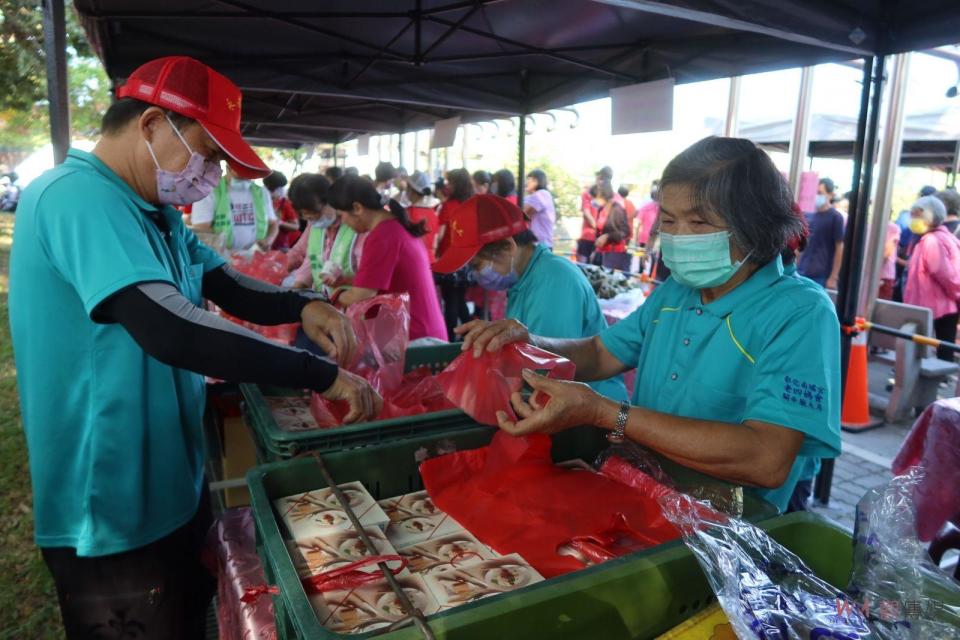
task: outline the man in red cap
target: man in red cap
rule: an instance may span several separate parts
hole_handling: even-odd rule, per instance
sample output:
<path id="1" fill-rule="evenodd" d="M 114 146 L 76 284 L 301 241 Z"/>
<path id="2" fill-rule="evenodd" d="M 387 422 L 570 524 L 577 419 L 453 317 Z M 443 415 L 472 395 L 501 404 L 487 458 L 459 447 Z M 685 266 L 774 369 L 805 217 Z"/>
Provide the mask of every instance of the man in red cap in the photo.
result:
<path id="1" fill-rule="evenodd" d="M 280 346 L 202 309 L 204 297 L 236 316 L 264 325 L 298 322 L 334 361 L 349 362 L 356 346 L 349 322 L 331 306 L 313 295 L 274 288 L 236 273 L 184 226 L 176 207 L 200 200 L 218 183 L 224 159 L 236 174 L 251 179 L 270 172 L 240 135 L 241 93 L 233 83 L 195 59 L 172 57 L 152 61 L 134 71 L 103 118 L 102 137 L 91 154 L 72 149 L 65 162 L 34 181 L 23 193 L 16 224 L 9 299 L 11 323 L 24 427 L 30 456 L 36 539 L 55 581 L 68 639 L 134 631 L 139 638 L 201 638 L 213 583 L 199 561 L 211 515 L 204 477 L 203 376 L 304 388 L 350 403 L 350 421 L 377 415 L 381 401 L 365 381 L 310 353 Z"/>
<path id="2" fill-rule="evenodd" d="M 450 243 L 432 267 L 437 273 L 452 273 L 469 264 L 471 277 L 478 285 L 490 291 L 507 291 L 506 319 L 493 323 L 477 319 L 454 329 L 458 335 L 509 332 L 513 330 L 558 338 L 577 339 L 592 336 L 606 328 L 606 323 L 593 289 L 582 271 L 572 262 L 555 254 L 546 246 L 539 243 L 527 226 L 524 215 L 518 206 L 498 196 L 486 194 L 471 197 L 452 213 L 449 221 Z M 618 401 L 626 401 L 627 393 L 621 375 L 594 382 L 590 385 L 600 394 Z"/>

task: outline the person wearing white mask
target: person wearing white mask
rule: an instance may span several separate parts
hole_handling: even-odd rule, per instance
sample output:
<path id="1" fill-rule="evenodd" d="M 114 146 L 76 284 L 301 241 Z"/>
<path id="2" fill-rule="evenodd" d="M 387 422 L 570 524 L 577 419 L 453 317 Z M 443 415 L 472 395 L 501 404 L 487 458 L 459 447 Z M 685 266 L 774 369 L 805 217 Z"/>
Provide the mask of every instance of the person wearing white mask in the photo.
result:
<path id="1" fill-rule="evenodd" d="M 464 350 L 494 351 L 511 342 L 526 342 L 566 357 L 575 363 L 578 382 L 555 381 L 527 371 L 523 378 L 536 392 L 527 400 L 515 393 L 511 403 L 520 419 L 515 423 L 501 411 L 498 426 L 511 434 L 553 433 L 584 424 L 607 430 L 611 443 L 629 439 L 688 467 L 746 487 L 783 510 L 803 474 L 807 457 L 834 457 L 840 453 L 840 329 L 834 308 L 826 292 L 794 276 L 784 275 L 781 252 L 803 227 L 792 211 L 793 198 L 787 183 L 767 154 L 747 139 L 708 137 L 688 148 L 667 164 L 660 182 L 660 234 L 663 257 L 672 274 L 631 316 L 594 336 L 577 339 L 555 339 L 534 335 L 517 320 L 474 324 L 464 336 Z M 636 384 L 631 401 L 621 403 L 601 396 L 583 382 L 605 379 L 636 367 Z"/>
<path id="2" fill-rule="evenodd" d="M 815 199 L 816 212 L 806 215 L 810 231 L 807 247 L 799 258 L 798 269 L 800 274 L 814 281 L 828 289 L 836 290 L 838 285 L 837 280 L 839 275 L 843 252 L 844 216 L 832 206 L 831 202 L 836 190 L 833 181 L 828 178 L 822 178 L 818 185 L 818 193 Z"/>
<path id="3" fill-rule="evenodd" d="M 288 188 L 288 196 L 294 208 L 309 223 L 304 233 L 287 255 L 287 267 L 292 272 L 285 284 L 294 288 L 311 288 L 329 296 L 336 288 L 350 285 L 359 265 L 359 236 L 348 226 L 342 224 L 341 215 L 327 203 L 327 199 L 330 183 L 324 175 L 308 173 L 297 176 Z"/>
<path id="4" fill-rule="evenodd" d="M 185 227 L 176 208 L 206 197 L 219 182 L 223 160 L 245 180 L 265 176 L 269 170 L 239 134 L 241 92 L 232 82 L 195 59 L 179 56 L 156 59 L 133 71 L 103 118 L 102 135 L 91 154 L 71 149 L 65 162 L 39 177 L 25 190 L 18 210 L 10 269 L 9 310 L 24 429 L 28 448 L 33 494 L 35 538 L 55 584 L 67 639 L 90 638 L 91 631 L 135 623 L 143 638 L 204 638 L 205 619 L 214 584 L 200 557 L 212 517 L 204 474 L 204 377 L 309 389 L 349 403 L 351 422 L 378 415 L 381 400 L 365 381 L 310 353 L 283 347 L 203 309 L 204 297 L 237 317 L 259 324 L 303 323 L 306 331 L 335 361 L 350 362 L 357 345 L 348 319 L 316 296 L 272 287 L 237 274 Z"/>

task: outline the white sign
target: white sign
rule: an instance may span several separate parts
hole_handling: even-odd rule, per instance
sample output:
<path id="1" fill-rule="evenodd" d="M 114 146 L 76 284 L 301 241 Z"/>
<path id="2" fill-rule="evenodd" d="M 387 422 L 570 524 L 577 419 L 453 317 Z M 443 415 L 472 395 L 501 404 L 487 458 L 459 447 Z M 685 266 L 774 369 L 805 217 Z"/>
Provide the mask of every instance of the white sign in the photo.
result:
<path id="1" fill-rule="evenodd" d="M 616 88 L 610 91 L 611 103 L 611 135 L 673 130 L 673 103 L 674 81 L 672 77 L 667 79 Z"/>
<path id="2" fill-rule="evenodd" d="M 450 147 L 453 146 L 460 123 L 460 117 L 448 118 L 450 119 L 439 120 L 435 122 L 430 145 L 430 149 Z"/>
<path id="3" fill-rule="evenodd" d="M 358 150 L 357 152 L 359 156 L 367 156 L 369 152 L 370 134 L 365 134 L 358 137 Z"/>

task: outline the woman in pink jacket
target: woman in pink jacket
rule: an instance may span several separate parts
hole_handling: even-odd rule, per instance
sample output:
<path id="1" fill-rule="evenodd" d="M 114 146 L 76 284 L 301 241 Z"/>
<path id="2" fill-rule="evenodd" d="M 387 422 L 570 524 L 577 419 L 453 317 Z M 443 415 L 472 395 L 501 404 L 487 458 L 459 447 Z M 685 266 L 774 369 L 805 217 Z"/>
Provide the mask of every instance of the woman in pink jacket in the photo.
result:
<path id="1" fill-rule="evenodd" d="M 915 202 L 911 211 L 910 230 L 921 237 L 914 249 L 909 263 L 907 280 L 904 296 L 904 303 L 930 308 L 933 314 L 935 335 L 941 341 L 956 343 L 958 316 L 958 301 L 960 297 L 960 240 L 945 227 L 946 209 L 943 203 L 934 196 L 925 196 Z M 953 361 L 953 351 L 941 347 L 937 352 L 937 357 L 943 360 Z"/>

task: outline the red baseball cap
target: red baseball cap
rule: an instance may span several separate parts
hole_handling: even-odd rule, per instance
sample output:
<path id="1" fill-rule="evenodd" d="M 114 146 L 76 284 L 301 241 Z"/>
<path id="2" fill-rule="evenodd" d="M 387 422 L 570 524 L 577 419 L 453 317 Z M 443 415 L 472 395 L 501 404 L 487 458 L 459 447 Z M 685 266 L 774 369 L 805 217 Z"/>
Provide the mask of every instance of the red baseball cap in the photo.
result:
<path id="1" fill-rule="evenodd" d="M 252 179 L 265 177 L 272 172 L 241 136 L 240 129 L 242 94 L 235 84 L 203 63 L 187 56 L 171 56 L 156 59 L 142 65 L 131 74 L 124 85 L 117 90 L 117 98 L 131 98 L 170 110 L 197 121 L 228 156 L 228 163 L 240 178 Z"/>
<path id="2" fill-rule="evenodd" d="M 528 228 L 523 213 L 518 206 L 501 197 L 489 194 L 475 195 L 464 202 L 451 213 L 447 229 L 450 239 L 449 246 L 431 267 L 434 271 L 440 273 L 453 273 L 468 263 L 487 244 L 514 236 Z"/>

